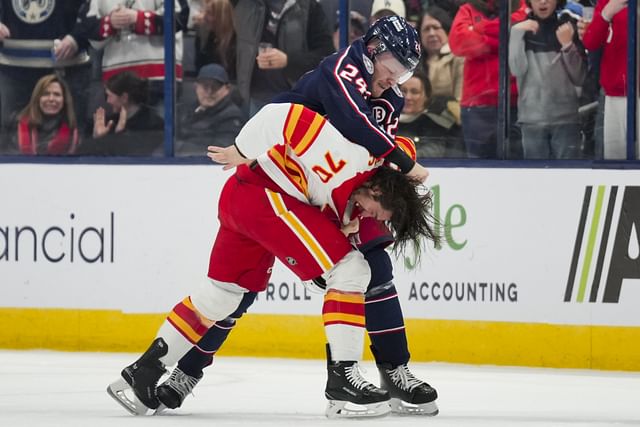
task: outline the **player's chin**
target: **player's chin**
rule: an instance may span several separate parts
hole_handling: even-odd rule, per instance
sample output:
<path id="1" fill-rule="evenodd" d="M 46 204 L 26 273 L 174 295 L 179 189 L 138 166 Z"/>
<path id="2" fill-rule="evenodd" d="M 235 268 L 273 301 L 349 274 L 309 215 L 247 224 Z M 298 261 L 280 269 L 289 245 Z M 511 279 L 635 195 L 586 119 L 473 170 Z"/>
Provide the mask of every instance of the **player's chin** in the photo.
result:
<path id="1" fill-rule="evenodd" d="M 372 96 L 375 98 L 380 97 L 382 94 L 386 89 L 387 88 L 382 88 L 378 86 L 375 86 L 372 91 Z"/>

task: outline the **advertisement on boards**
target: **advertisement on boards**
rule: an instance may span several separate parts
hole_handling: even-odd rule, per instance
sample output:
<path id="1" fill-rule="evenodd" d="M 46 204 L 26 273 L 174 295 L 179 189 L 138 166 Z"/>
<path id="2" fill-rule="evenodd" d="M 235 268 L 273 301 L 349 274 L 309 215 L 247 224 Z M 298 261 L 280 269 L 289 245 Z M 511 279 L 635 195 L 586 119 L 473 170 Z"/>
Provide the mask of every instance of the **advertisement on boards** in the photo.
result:
<path id="1" fill-rule="evenodd" d="M 438 247 L 426 245 L 419 255 L 394 253 L 394 281 L 406 318 L 640 326 L 640 315 L 633 309 L 640 297 L 640 172 L 618 170 L 433 168 L 427 185 L 433 196 L 433 211 L 442 240 Z M 2 307 L 112 309 L 133 313 L 164 313 L 206 278 L 209 252 L 217 229 L 217 197 L 230 172 L 211 165 L 16 165 L 5 165 L 0 170 L 2 201 L 0 220 L 0 299 Z M 294 275 L 277 263 L 267 290 L 260 295 L 250 312 L 278 314 L 320 314 L 323 296 L 304 287 Z"/>

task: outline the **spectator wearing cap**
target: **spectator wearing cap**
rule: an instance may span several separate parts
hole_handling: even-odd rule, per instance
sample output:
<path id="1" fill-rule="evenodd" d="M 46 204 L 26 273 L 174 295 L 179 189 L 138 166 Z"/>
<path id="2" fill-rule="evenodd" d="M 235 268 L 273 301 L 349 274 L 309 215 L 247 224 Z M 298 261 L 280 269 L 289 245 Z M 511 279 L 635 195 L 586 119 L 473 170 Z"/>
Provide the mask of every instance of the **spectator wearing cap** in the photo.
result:
<path id="1" fill-rule="evenodd" d="M 394 15 L 400 16 L 405 19 L 406 15 L 406 8 L 403 0 L 374 0 L 372 4 L 371 14 L 370 21 L 371 24 L 377 20 L 385 16 L 389 16 Z"/>
<path id="2" fill-rule="evenodd" d="M 209 64 L 202 67 L 199 71 L 195 86 L 197 103 L 180 108 L 184 112 L 180 116 L 177 128 L 175 152 L 176 156 L 205 156 L 209 145 L 214 145 L 222 147 L 233 145 L 236 136 L 246 121 L 245 116 L 240 108 L 232 100 L 232 92 L 227 71 L 219 64 Z"/>
<path id="3" fill-rule="evenodd" d="M 423 53 L 421 61 L 421 68 L 428 77 L 432 90 L 430 105 L 432 112 L 439 114 L 446 111 L 455 117 L 456 125 L 461 125 L 460 112 L 460 102 L 462 93 L 464 58 L 456 56 L 451 52 L 448 35 L 452 24 L 452 18 L 446 11 L 437 6 L 431 6 L 424 12 L 418 28 L 420 34 Z"/>

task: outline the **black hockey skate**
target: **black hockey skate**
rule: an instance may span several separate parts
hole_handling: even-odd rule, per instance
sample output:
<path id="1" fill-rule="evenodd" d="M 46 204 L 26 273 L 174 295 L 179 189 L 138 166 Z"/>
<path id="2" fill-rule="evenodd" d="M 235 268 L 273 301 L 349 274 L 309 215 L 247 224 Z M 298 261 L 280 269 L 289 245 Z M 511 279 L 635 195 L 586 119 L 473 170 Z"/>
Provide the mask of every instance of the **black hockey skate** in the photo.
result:
<path id="1" fill-rule="evenodd" d="M 327 366 L 328 372 L 328 378 L 325 391 L 325 395 L 328 400 L 327 408 L 325 413 L 328 418 L 353 417 L 370 417 L 387 415 L 391 410 L 389 403 L 389 393 L 377 387 L 362 377 L 356 361 L 331 361 L 329 346 L 327 345 L 328 362 Z"/>
<path id="2" fill-rule="evenodd" d="M 144 415 L 149 409 L 153 410 L 157 409 L 160 403 L 156 394 L 156 387 L 159 380 L 166 371 L 165 367 L 159 359 L 168 353 L 168 346 L 162 338 L 156 338 L 148 349 L 137 361 L 123 369 L 121 373 L 121 378 L 108 386 L 107 390 L 108 394 L 128 411 L 134 415 Z M 129 396 L 125 391 L 132 391 L 134 396 Z"/>
<path id="3" fill-rule="evenodd" d="M 170 377 L 157 388 L 157 396 L 161 404 L 157 411 L 158 412 L 162 411 L 164 408 L 175 409 L 181 406 L 184 400 L 202 378 L 203 374 L 198 377 L 195 377 L 185 374 L 180 368 L 176 367 L 171 374 Z"/>
<path id="4" fill-rule="evenodd" d="M 409 415 L 421 415 L 434 416 L 438 414 L 439 410 L 435 401 L 438 396 L 435 389 L 425 382 L 415 377 L 406 364 L 400 365 L 394 368 L 390 365 L 386 364 L 377 364 L 380 373 L 381 387 L 389 392 L 391 408 L 394 413 Z"/>

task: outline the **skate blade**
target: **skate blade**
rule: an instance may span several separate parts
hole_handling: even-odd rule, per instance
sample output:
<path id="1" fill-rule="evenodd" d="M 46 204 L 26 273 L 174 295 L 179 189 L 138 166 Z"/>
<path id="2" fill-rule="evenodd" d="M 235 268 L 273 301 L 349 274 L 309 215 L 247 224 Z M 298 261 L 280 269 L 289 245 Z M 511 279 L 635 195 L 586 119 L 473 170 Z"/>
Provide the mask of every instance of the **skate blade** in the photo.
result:
<path id="1" fill-rule="evenodd" d="M 124 408 L 133 415 L 140 416 L 146 414 L 149 409 L 136 397 L 130 385 L 122 377 L 116 381 L 110 384 L 107 388 L 107 393 Z M 129 390 L 131 394 L 131 398 L 124 392 Z"/>
<path id="2" fill-rule="evenodd" d="M 392 413 L 399 415 L 414 415 L 431 416 L 435 416 L 440 412 L 435 401 L 421 404 L 414 404 L 406 402 L 400 399 L 395 398 L 391 398 L 390 402 Z"/>
<path id="3" fill-rule="evenodd" d="M 385 401 L 368 404 L 356 404 L 351 402 L 345 401 L 329 400 L 327 406 L 325 413 L 327 418 L 351 418 L 374 417 L 382 417 L 388 415 L 391 411 L 391 406 L 389 405 L 389 401 Z"/>

